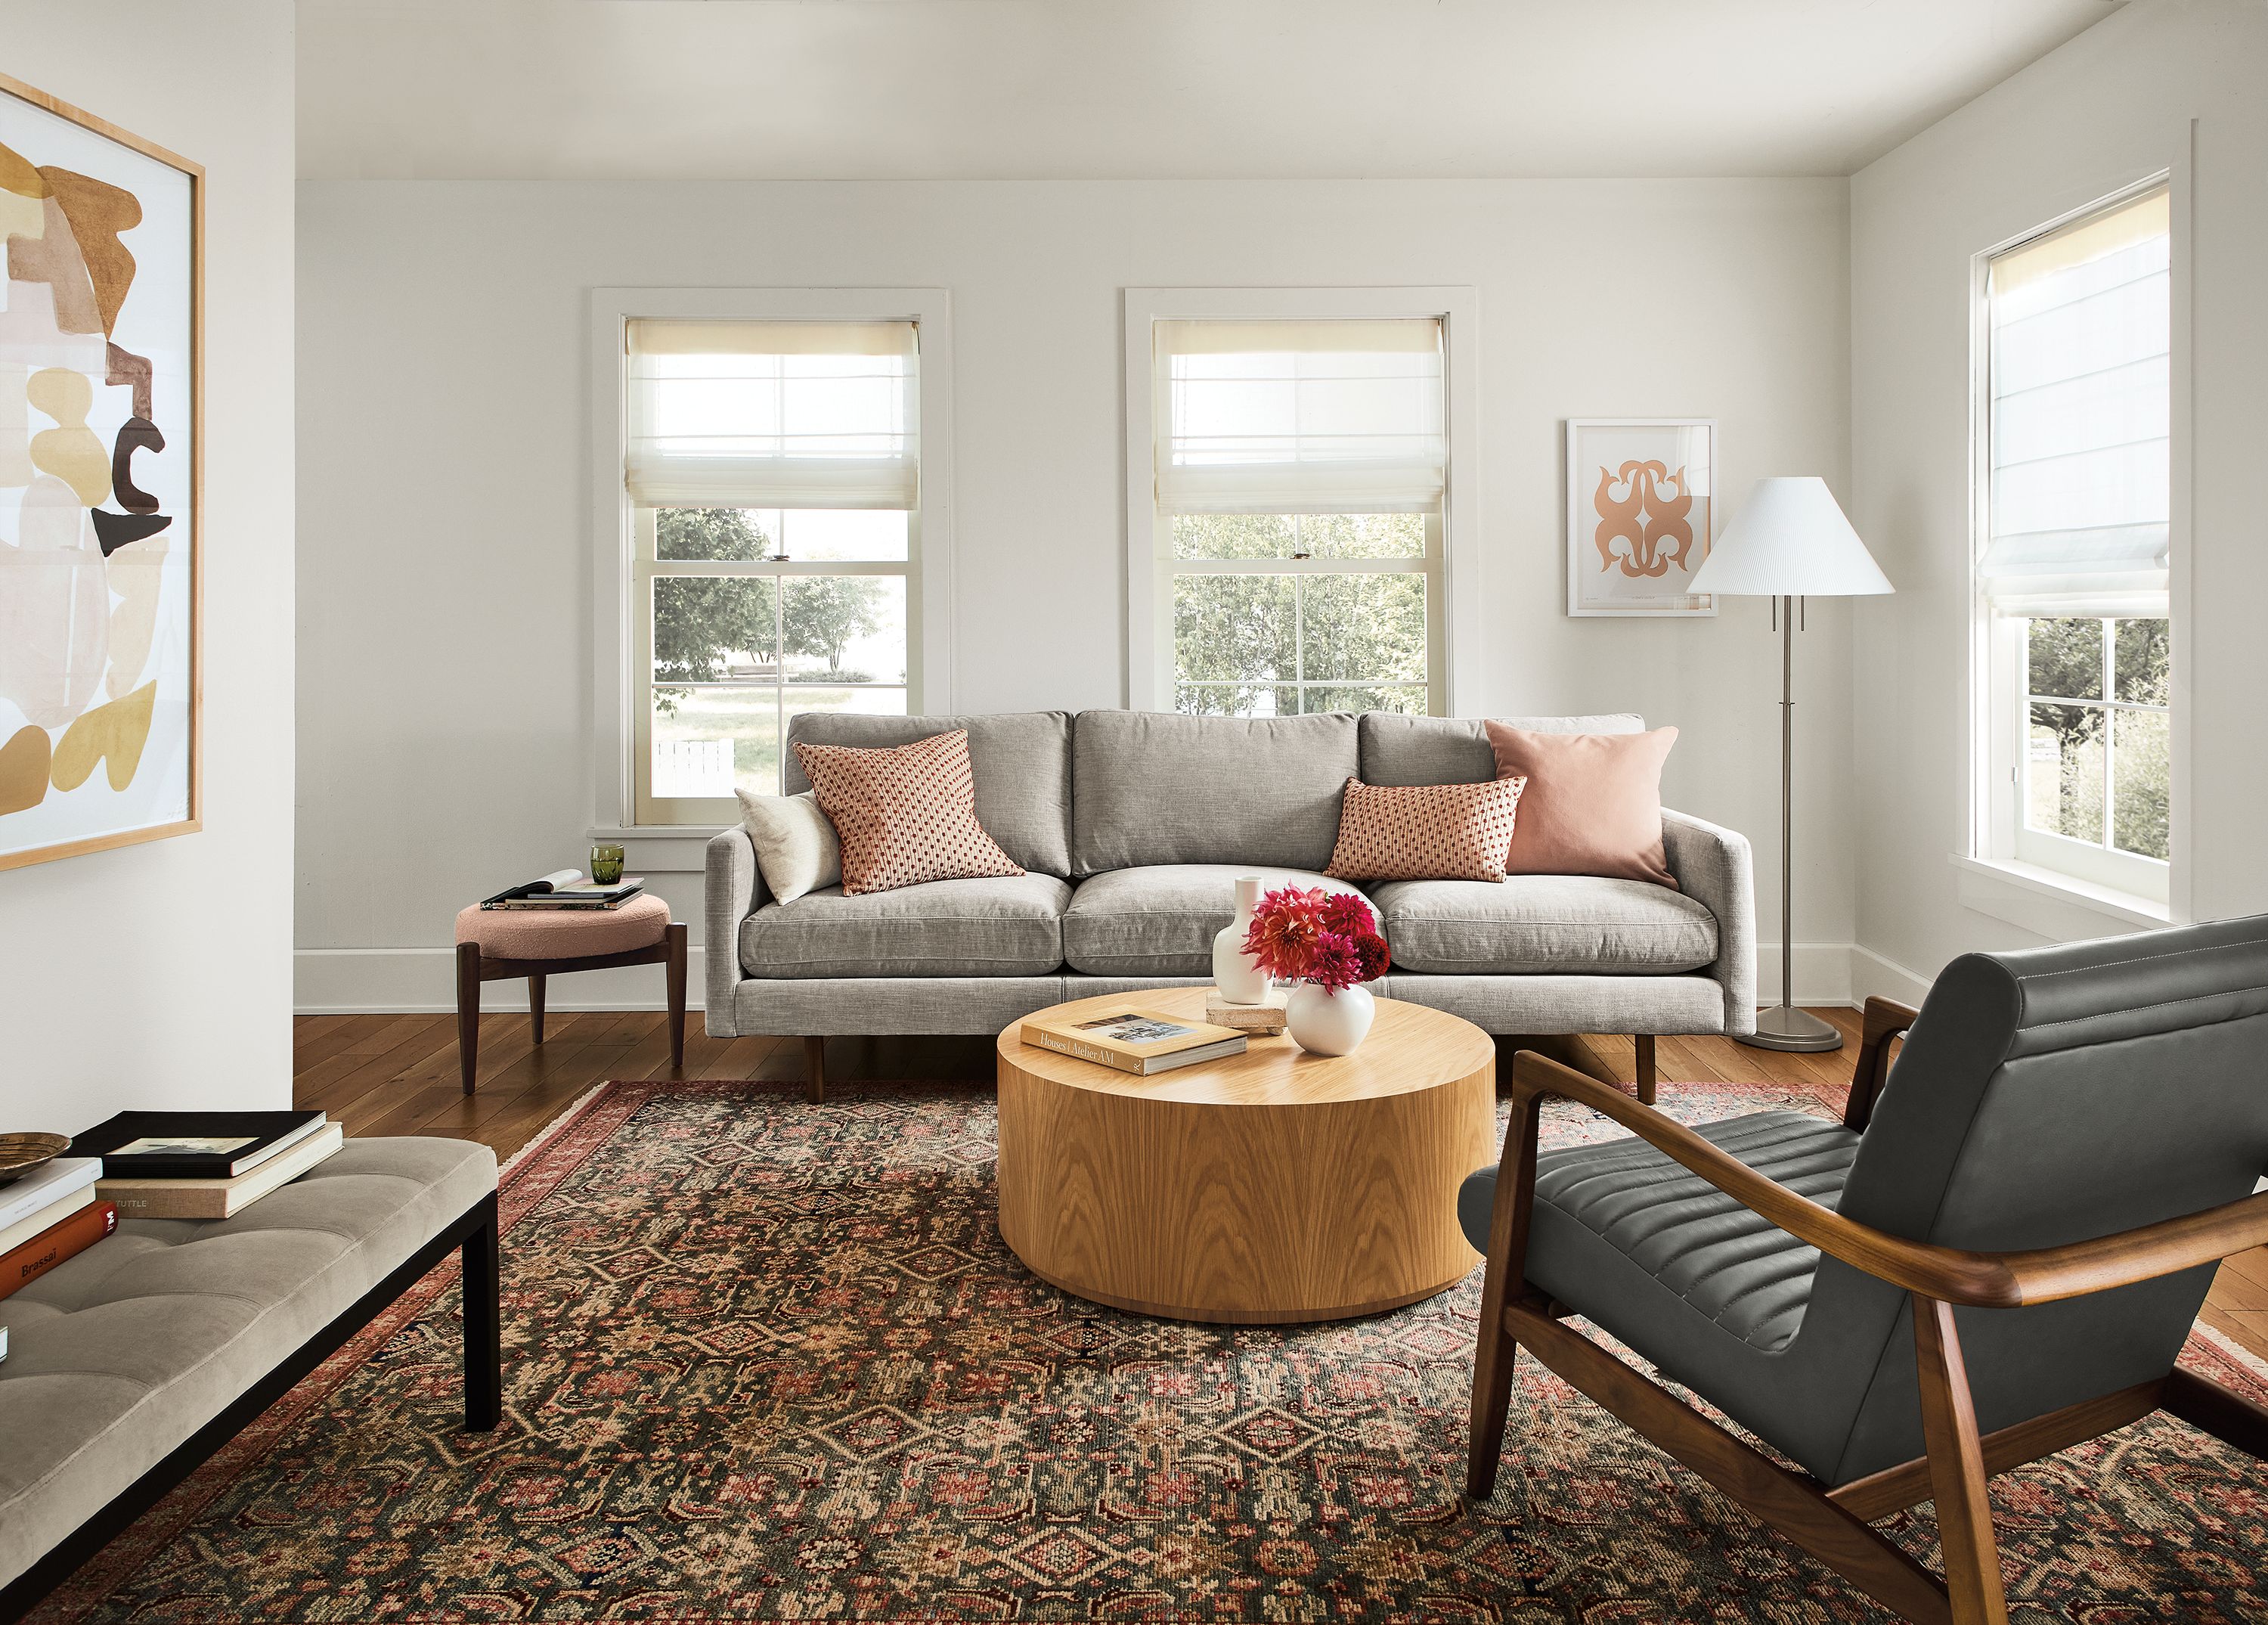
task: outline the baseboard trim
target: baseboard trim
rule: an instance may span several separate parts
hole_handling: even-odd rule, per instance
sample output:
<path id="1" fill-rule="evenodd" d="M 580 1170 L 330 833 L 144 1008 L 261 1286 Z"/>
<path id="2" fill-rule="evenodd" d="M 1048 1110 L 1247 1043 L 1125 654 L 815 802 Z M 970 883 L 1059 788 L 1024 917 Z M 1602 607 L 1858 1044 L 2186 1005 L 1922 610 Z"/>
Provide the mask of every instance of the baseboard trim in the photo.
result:
<path id="1" fill-rule="evenodd" d="M 444 1013 L 455 1010 L 455 952 L 453 948 L 301 949 L 294 952 L 294 1010 L 299 1015 Z M 667 1008 L 662 967 L 652 965 L 564 974 L 549 978 L 546 991 L 547 1011 L 661 1010 Z M 483 985 L 482 1008 L 491 1012 L 526 1011 L 527 1004 L 525 981 L 497 981 Z M 688 949 L 688 1008 L 703 1008 L 705 979 L 702 948 L 696 946 Z"/>
<path id="2" fill-rule="evenodd" d="M 294 953 L 294 1008 L 299 1014 L 438 1013 L 454 1010 L 454 950 L 438 948 L 300 949 Z M 1928 984 L 1894 963 L 1850 943 L 1799 942 L 1795 944 L 1795 1000 L 1802 1005 L 1854 1006 L 1870 993 L 1916 1002 Z M 659 1010 L 666 1007 L 659 968 L 642 966 L 557 976 L 547 986 L 547 1008 L 563 1011 Z M 1779 986 L 1779 944 L 1759 945 L 1757 999 L 1763 1003 L 1776 1003 Z M 495 1012 L 526 1009 L 525 983 L 500 981 L 485 985 L 482 1008 Z M 705 981 L 703 948 L 688 949 L 688 1008 L 702 1008 Z"/>

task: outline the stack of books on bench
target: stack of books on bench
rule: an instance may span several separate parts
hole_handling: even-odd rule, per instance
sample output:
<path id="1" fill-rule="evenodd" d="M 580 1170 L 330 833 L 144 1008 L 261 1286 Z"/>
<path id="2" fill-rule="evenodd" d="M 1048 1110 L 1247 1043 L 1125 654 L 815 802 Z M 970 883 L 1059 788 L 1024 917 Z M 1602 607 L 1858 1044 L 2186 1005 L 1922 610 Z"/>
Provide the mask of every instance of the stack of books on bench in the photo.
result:
<path id="1" fill-rule="evenodd" d="M 615 910 L 643 890 L 643 877 L 628 875 L 608 885 L 585 879 L 578 870 L 562 870 L 511 888 L 481 902 L 483 910 Z"/>
<path id="2" fill-rule="evenodd" d="M 0 1300 L 6 1297 L 113 1232 L 118 1217 L 114 1205 L 99 1196 L 96 1186 L 102 1168 L 99 1158 L 59 1156 L 0 1186 Z"/>
<path id="3" fill-rule="evenodd" d="M 93 1192 L 126 1219 L 229 1219 L 341 1149 L 343 1129 L 320 1111 L 273 1112 L 131 1112 L 121 1113 L 76 1138 L 70 1149 L 77 1156 L 99 1159 L 100 1174 Z"/>

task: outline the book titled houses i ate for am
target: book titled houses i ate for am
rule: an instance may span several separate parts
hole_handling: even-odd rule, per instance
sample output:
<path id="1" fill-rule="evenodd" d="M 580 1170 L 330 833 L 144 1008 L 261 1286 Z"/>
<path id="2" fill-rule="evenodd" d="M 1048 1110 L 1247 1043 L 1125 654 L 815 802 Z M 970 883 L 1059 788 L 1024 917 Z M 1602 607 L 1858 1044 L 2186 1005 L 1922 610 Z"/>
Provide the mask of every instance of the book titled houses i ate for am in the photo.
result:
<path id="1" fill-rule="evenodd" d="M 1244 1052 L 1248 1045 L 1246 1033 L 1204 1023 L 1189 1021 L 1160 1012 L 1130 1007 L 1075 1019 L 1027 1017 L 1020 1024 L 1022 1042 L 1138 1075 L 1147 1075 Z"/>

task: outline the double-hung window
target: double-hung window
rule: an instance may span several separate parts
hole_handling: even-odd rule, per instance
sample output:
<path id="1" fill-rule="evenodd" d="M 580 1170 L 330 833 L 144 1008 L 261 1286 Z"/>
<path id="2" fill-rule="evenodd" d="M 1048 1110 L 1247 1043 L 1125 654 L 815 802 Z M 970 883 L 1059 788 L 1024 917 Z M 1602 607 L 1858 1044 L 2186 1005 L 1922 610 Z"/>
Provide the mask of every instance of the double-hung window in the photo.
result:
<path id="1" fill-rule="evenodd" d="M 1133 703 L 1199 713 L 1263 716 L 1376 709 L 1422 713 L 1446 709 L 1444 506 L 1447 444 L 1442 319 L 1161 319 L 1150 322 L 1150 434 L 1148 511 L 1149 621 L 1134 632 L 1152 641 L 1136 668 L 1152 676 Z"/>
<path id="2" fill-rule="evenodd" d="M 1989 667 L 1983 832 L 1986 852 L 2162 903 L 2169 896 L 2171 717 L 2170 242 L 2168 190 L 2161 187 L 2102 207 L 1993 255 L 1985 262 L 1978 607 Z"/>
<path id="3" fill-rule="evenodd" d="M 902 713 L 908 712 L 920 504 L 919 332 L 914 321 L 718 321 L 632 319 L 630 322 L 625 484 L 630 517 L 637 823 L 733 823 L 735 788 L 778 794 L 789 718 L 813 710 Z"/>

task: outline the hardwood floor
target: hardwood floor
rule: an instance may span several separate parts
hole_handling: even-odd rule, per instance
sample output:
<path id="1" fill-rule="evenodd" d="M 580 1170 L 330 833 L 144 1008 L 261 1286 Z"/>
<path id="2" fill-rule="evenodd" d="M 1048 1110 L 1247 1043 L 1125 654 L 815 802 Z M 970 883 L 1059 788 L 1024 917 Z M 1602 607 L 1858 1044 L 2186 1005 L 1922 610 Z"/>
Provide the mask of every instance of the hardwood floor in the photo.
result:
<path id="1" fill-rule="evenodd" d="M 795 1038 L 715 1039 L 701 1032 L 698 1012 L 689 1014 L 683 1069 L 673 1075 L 662 1013 L 553 1013 L 541 1049 L 534 1045 L 527 1016 L 499 1013 L 483 1018 L 477 1093 L 468 1098 L 460 1089 L 453 1014 L 303 1016 L 295 1020 L 295 1100 L 299 1106 L 326 1109 L 351 1134 L 435 1134 L 479 1140 L 506 1159 L 589 1089 L 603 1081 L 690 1078 L 801 1080 L 802 1045 Z M 1846 1085 L 1858 1044 L 1858 1012 L 1822 1007 L 1814 1012 L 1844 1028 L 1851 1041 L 1841 1053 L 1801 1055 L 1751 1049 L 1719 1037 L 1659 1038 L 1658 1073 L 1663 1081 L 1798 1081 Z M 862 1079 L 990 1081 L 993 1075 L 992 1039 L 976 1038 L 831 1039 L 826 1051 L 828 1083 L 854 1085 Z M 2217 1276 L 2200 1319 L 2268 1358 L 2268 1247 L 2228 1259 Z M 1634 1047 L 1629 1037 L 1591 1036 L 1538 1042 L 1536 1046 L 1593 1075 L 1626 1083 L 1633 1077 Z"/>

